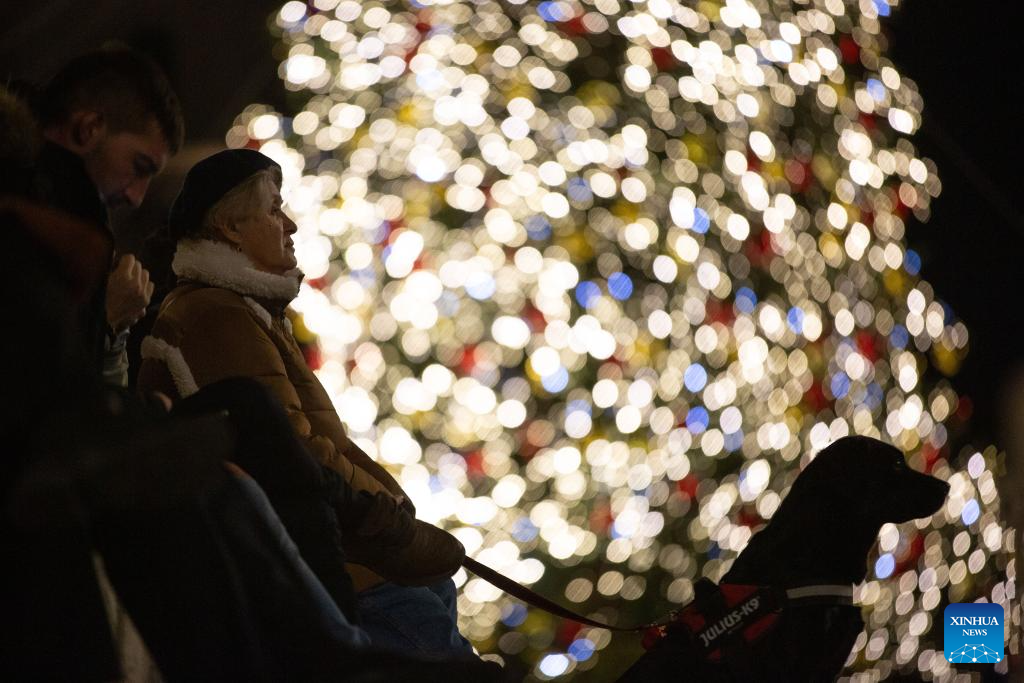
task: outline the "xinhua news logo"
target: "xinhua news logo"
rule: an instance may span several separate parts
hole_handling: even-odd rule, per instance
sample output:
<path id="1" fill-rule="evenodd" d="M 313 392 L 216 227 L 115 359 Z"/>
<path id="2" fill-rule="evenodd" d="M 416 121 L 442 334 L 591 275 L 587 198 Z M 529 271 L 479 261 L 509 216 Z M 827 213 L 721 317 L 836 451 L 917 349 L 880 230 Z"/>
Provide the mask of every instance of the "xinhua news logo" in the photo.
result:
<path id="1" fill-rule="evenodd" d="M 997 663 L 1002 661 L 1004 654 L 1004 611 L 1001 605 L 990 603 L 953 603 L 946 607 L 944 613 L 944 654 L 949 663 Z"/>

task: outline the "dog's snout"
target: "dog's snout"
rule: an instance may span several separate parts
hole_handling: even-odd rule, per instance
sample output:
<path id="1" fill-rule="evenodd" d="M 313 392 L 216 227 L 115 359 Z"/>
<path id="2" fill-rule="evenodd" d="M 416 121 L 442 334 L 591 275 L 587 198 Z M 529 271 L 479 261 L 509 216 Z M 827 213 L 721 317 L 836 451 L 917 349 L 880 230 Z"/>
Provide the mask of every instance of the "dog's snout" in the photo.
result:
<path id="1" fill-rule="evenodd" d="M 939 509 L 945 501 L 950 490 L 950 485 L 946 482 L 929 476 L 930 484 L 932 488 L 933 503 L 934 507 L 933 512 Z"/>
<path id="2" fill-rule="evenodd" d="M 911 470 L 907 470 L 902 482 L 898 486 L 899 495 L 906 507 L 904 511 L 908 519 L 914 519 L 929 516 L 939 510 L 945 501 L 950 489 L 949 484 L 932 476 Z"/>

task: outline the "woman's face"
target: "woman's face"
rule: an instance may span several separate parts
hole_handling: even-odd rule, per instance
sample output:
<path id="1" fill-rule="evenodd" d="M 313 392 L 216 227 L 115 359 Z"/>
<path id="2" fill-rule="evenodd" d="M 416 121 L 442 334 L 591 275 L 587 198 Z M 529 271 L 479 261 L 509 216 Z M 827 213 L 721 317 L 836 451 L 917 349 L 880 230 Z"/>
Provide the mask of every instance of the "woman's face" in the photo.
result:
<path id="1" fill-rule="evenodd" d="M 258 206 L 254 212 L 236 225 L 237 245 L 259 271 L 282 275 L 295 268 L 297 264 L 292 236 L 296 232 L 297 226 L 283 211 L 279 187 L 274 183 L 267 181 Z"/>

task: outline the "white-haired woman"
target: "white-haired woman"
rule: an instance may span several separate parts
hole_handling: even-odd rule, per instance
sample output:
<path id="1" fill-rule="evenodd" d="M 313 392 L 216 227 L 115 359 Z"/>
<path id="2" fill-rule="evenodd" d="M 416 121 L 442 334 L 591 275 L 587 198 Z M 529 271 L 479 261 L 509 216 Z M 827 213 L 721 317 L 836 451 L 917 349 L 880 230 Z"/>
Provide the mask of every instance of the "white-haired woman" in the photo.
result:
<path id="1" fill-rule="evenodd" d="M 396 480 L 348 439 L 332 401 L 307 364 L 295 340 L 284 310 L 297 294 L 302 274 L 297 271 L 292 237 L 297 227 L 282 209 L 280 166 L 259 152 L 244 150 L 224 150 L 198 163 L 190 171 L 171 211 L 170 229 L 178 244 L 172 267 L 179 283 L 164 301 L 150 336 L 143 342 L 139 389 L 184 398 L 228 378 L 249 377 L 264 385 L 283 406 L 296 436 L 315 460 L 365 498 L 374 497 L 373 509 L 355 522 L 345 519 L 346 509 L 338 510 L 344 548 L 352 563 L 347 566 L 355 586 L 360 617 L 375 646 L 425 656 L 472 657 L 472 649 L 457 631 L 454 612 L 455 588 L 450 578 L 461 562 L 465 550 L 452 536 L 401 513 L 415 512 Z M 385 552 L 376 540 L 383 537 L 392 545 L 403 544 L 401 551 Z M 390 579 L 421 587 L 399 586 L 363 565 L 368 565 Z"/>

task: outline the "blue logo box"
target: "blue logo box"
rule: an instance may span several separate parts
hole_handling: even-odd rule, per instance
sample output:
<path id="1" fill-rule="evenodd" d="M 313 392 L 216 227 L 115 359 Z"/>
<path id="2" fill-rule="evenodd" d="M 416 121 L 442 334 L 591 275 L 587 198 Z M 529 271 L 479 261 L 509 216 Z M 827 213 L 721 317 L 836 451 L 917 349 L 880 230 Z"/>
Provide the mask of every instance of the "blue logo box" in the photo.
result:
<path id="1" fill-rule="evenodd" d="M 1004 610 L 1001 605 L 990 603 L 951 603 L 944 609 L 944 654 L 947 661 L 953 663 L 996 663 L 1002 661 L 1004 654 Z"/>

